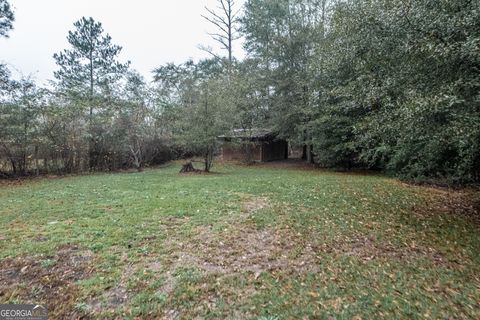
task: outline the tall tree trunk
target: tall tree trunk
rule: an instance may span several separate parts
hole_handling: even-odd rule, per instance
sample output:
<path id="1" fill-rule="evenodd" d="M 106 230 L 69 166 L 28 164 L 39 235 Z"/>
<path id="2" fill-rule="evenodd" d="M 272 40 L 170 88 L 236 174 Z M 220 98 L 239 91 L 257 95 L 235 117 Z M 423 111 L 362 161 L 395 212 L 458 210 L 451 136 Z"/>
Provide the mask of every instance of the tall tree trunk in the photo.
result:
<path id="1" fill-rule="evenodd" d="M 232 26 L 233 21 L 231 20 L 233 19 L 232 14 L 232 2 L 231 0 L 227 0 L 228 10 L 227 18 L 228 20 L 228 45 L 229 61 L 230 67 L 229 65 L 230 70 L 232 65 L 233 59 L 233 52 L 232 43 L 233 39 Z"/>
<path id="2" fill-rule="evenodd" d="M 10 158 L 11 166 L 12 166 L 12 170 L 14 175 L 17 175 L 17 169 L 15 161 L 13 158 Z"/>
<path id="3" fill-rule="evenodd" d="M 307 129 L 305 129 L 304 134 L 304 144 L 303 148 L 302 159 L 309 163 L 314 163 L 313 154 L 313 146 L 311 142 L 311 134 L 309 130 Z"/>
<path id="4" fill-rule="evenodd" d="M 134 144 L 129 146 L 133 159 L 133 163 L 135 167 L 139 172 L 143 171 L 143 166 L 142 155 L 140 147 L 140 142 L 139 144 L 138 139 Z M 134 145 L 136 144 L 137 146 Z"/>
<path id="5" fill-rule="evenodd" d="M 89 74 L 90 87 L 89 90 L 89 126 L 90 136 L 88 149 L 89 151 L 89 170 L 91 171 L 97 166 L 96 161 L 95 150 L 96 148 L 95 143 L 95 139 L 93 129 L 93 101 L 94 85 L 93 62 L 93 49 L 91 47 L 89 57 L 89 67 L 90 65 Z"/>
<path id="6" fill-rule="evenodd" d="M 222 48 L 228 51 L 229 72 L 231 71 L 233 60 L 233 41 L 236 40 L 236 32 L 235 28 L 236 20 L 236 12 L 234 12 L 234 0 L 217 0 L 219 11 L 212 10 L 206 7 L 205 8 L 209 15 L 207 16 L 203 15 L 201 16 L 217 28 L 217 33 L 209 33 L 210 36 L 221 45 Z M 210 49 L 207 48 L 203 49 L 217 58 L 220 57 Z"/>
<path id="7" fill-rule="evenodd" d="M 38 176 L 39 176 L 39 157 L 38 159 L 39 148 L 37 144 L 35 147 L 35 175 Z"/>
<path id="8" fill-rule="evenodd" d="M 205 172 L 209 172 L 209 159 L 208 150 L 207 153 L 206 153 L 204 161 L 205 161 L 204 164 L 204 170 Z"/>
<path id="9" fill-rule="evenodd" d="M 48 155 L 45 153 L 43 160 L 43 164 L 44 170 L 46 173 L 49 173 L 48 159 Z"/>
<path id="10" fill-rule="evenodd" d="M 205 156 L 205 172 L 210 172 L 211 166 L 212 166 L 213 156 L 213 151 L 211 147 L 210 146 L 206 148 L 208 149 L 207 150 Z"/>
<path id="11" fill-rule="evenodd" d="M 27 157 L 28 149 L 27 151 L 28 136 L 27 138 L 28 132 L 28 124 L 25 120 L 24 127 L 22 146 L 22 158 L 20 164 L 20 171 L 22 175 L 26 175 L 27 165 Z"/>
<path id="12" fill-rule="evenodd" d="M 308 163 L 312 163 L 314 162 L 313 159 L 313 151 L 312 153 L 313 146 L 311 144 L 307 144 L 306 153 L 306 160 Z"/>

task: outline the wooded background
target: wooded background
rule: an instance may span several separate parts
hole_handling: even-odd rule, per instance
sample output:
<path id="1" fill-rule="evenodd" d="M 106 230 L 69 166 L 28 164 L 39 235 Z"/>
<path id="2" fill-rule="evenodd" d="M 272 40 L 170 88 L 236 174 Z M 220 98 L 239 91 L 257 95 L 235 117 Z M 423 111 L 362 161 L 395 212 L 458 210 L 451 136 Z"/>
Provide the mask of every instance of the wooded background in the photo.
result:
<path id="1" fill-rule="evenodd" d="M 205 9 L 205 17 L 217 31 L 212 36 L 226 52 L 215 52 L 210 48 L 201 48 L 211 53 L 212 59 L 159 66 L 154 72 L 154 82 L 149 83 L 126 63 L 118 60 L 120 49 L 103 29 L 101 23 L 89 18 L 80 18 L 68 34 L 69 48 L 54 55 L 58 68 L 49 88 L 38 87 L 31 79 L 12 80 L 6 65 L 0 66 L 0 176 L 109 170 L 134 167 L 138 169 L 188 155 L 200 155 L 206 160 L 205 169 L 209 170 L 218 148 L 218 136 L 232 129 L 269 128 L 295 144 L 305 147 L 307 160 L 326 167 L 378 169 L 408 180 L 455 184 L 475 183 L 480 181 L 480 1 L 464 0 L 250 0 L 241 9 L 231 0 L 218 0 L 218 7 Z M 0 0 L 0 36 L 7 36 L 14 25 L 14 13 L 6 0 Z M 243 37 L 247 57 L 239 62 L 232 53 L 239 37 Z"/>

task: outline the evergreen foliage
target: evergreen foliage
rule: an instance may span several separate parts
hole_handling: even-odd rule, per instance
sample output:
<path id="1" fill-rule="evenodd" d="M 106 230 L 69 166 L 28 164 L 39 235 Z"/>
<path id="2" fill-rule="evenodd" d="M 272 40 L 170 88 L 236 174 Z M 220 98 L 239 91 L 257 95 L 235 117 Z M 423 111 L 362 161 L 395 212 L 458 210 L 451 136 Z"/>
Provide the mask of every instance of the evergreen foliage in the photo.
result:
<path id="1" fill-rule="evenodd" d="M 274 130 L 294 144 L 304 146 L 305 159 L 326 167 L 347 168 L 359 167 L 381 170 L 409 180 L 463 184 L 480 181 L 480 2 L 466 0 L 248 0 L 237 17 L 233 1 L 219 0 L 217 9 L 207 9 L 206 19 L 219 29 L 219 36 L 229 54 L 227 59 L 213 53 L 213 59 L 160 66 L 154 70 L 154 84 L 149 84 L 125 63 L 117 61 L 122 47 L 114 44 L 99 22 L 85 17 L 75 23 L 67 38 L 71 48 L 53 55 L 58 65 L 53 90 L 38 89 L 31 80 L 12 81 L 6 66 L 0 66 L 1 132 L 0 156 L 2 163 L 1 171 L 25 172 L 29 168 L 75 172 L 86 170 L 110 170 L 131 166 L 140 169 L 163 158 L 201 156 L 208 172 L 219 147 L 217 137 L 234 128 L 248 130 L 259 128 Z M 0 2 L 0 36 L 5 36 L 12 27 L 13 14 L 7 0 Z M 247 57 L 241 61 L 234 60 L 231 42 L 237 38 L 236 31 L 243 36 Z"/>

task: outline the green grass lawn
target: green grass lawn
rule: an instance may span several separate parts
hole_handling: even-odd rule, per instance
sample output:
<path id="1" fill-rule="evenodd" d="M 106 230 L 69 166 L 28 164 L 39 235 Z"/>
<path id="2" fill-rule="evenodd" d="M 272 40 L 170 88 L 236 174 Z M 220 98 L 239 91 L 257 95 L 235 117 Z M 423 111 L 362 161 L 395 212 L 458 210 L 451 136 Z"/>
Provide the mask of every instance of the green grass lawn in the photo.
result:
<path id="1" fill-rule="evenodd" d="M 83 317 L 87 318 L 216 319 L 352 319 L 397 318 L 412 319 L 435 318 L 480 319 L 480 223 L 467 213 L 475 211 L 465 199 L 467 193 L 413 186 L 382 176 L 340 173 L 286 167 L 262 166 L 246 167 L 216 166 L 217 173 L 208 175 L 178 175 L 179 165 L 173 164 L 167 167 L 138 173 L 110 174 L 35 180 L 21 183 L 0 185 L 0 303 L 46 303 L 53 319 Z"/>

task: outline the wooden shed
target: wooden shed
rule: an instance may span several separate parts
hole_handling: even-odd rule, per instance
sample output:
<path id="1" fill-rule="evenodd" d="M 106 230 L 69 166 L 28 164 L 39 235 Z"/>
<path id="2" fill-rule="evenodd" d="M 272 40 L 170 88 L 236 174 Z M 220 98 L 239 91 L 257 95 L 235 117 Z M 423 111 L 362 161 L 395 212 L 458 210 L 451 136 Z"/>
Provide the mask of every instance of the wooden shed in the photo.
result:
<path id="1" fill-rule="evenodd" d="M 231 133 L 218 137 L 223 141 L 222 146 L 222 156 L 223 160 L 228 161 L 265 162 L 279 160 L 283 160 L 288 158 L 288 142 L 284 139 L 278 138 L 278 135 L 271 131 L 264 129 L 253 129 L 249 130 L 239 129 L 235 129 Z"/>

